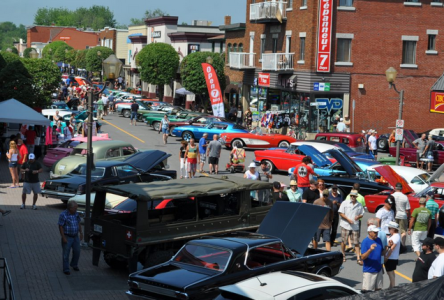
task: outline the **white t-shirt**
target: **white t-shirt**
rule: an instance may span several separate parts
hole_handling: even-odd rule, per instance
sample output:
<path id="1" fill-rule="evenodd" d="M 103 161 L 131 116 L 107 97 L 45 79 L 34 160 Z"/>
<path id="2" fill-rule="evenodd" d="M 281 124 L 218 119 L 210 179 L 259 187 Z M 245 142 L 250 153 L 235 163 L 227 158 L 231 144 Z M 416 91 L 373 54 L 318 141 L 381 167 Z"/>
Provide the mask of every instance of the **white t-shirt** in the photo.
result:
<path id="1" fill-rule="evenodd" d="M 444 275 L 444 253 L 441 253 L 434 261 L 431 266 L 428 273 L 428 279 L 433 279 L 433 277 L 440 277 Z"/>
<path id="2" fill-rule="evenodd" d="M 396 192 L 392 194 L 395 199 L 396 207 L 396 213 L 395 218 L 398 219 L 407 219 L 407 215 L 406 210 L 410 210 L 410 204 L 407 196 L 402 193 L 403 192 Z"/>
<path id="3" fill-rule="evenodd" d="M 377 150 L 377 146 L 376 144 L 377 140 L 375 136 L 371 136 L 368 138 L 369 148 L 371 150 Z"/>
<path id="4" fill-rule="evenodd" d="M 389 234 L 388 225 L 388 224 L 390 221 L 394 221 L 394 214 L 392 210 L 389 211 L 387 210 L 383 207 L 384 208 L 379 209 L 377 213 L 376 214 L 376 218 L 380 219 L 381 221 L 380 226 L 381 230 L 385 232 L 387 234 Z"/>
<path id="5" fill-rule="evenodd" d="M 389 236 L 388 241 L 392 240 L 395 245 L 396 243 L 396 245 L 389 258 L 387 259 L 395 260 L 399 259 L 400 247 L 400 237 L 399 233 L 394 233 L 390 238 Z"/>

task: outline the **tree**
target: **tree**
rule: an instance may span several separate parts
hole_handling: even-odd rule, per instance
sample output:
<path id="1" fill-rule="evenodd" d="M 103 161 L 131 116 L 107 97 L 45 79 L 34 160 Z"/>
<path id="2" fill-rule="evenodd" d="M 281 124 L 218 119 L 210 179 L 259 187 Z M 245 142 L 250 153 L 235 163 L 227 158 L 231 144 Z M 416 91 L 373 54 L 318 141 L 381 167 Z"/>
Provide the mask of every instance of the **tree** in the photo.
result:
<path id="1" fill-rule="evenodd" d="M 54 41 L 45 46 L 42 51 L 42 57 L 45 58 L 52 60 L 56 60 L 56 58 L 59 58 L 61 54 L 59 53 L 57 57 L 56 53 L 59 48 L 66 49 L 73 49 L 63 41 Z"/>
<path id="2" fill-rule="evenodd" d="M 113 50 L 109 48 L 101 46 L 99 46 L 88 50 L 88 51 L 86 55 L 86 70 L 95 72 L 97 71 L 101 71 L 102 69 L 102 61 L 109 57 L 112 54 L 114 54 Z M 98 55 L 99 50 L 100 51 L 100 55 Z"/>
<path id="3" fill-rule="evenodd" d="M 143 81 L 159 86 L 160 95 L 159 99 L 163 99 L 163 85 L 170 83 L 173 78 L 175 78 L 179 65 L 179 56 L 175 49 L 171 45 L 163 43 L 151 43 L 142 49 L 136 56 L 136 64 L 141 67 L 140 74 Z"/>
<path id="4" fill-rule="evenodd" d="M 34 89 L 32 85 L 32 77 L 22 63 L 19 57 L 15 54 L 2 52 L 0 55 L 0 99 L 1 101 L 14 98 L 28 105 L 32 105 L 34 94 Z"/>
<path id="5" fill-rule="evenodd" d="M 65 44 L 61 44 L 55 51 L 52 58 L 55 62 L 63 62 L 67 63 L 67 55 L 70 50 L 73 50 L 73 47 L 69 46 L 68 44 L 64 43 Z"/>
<path id="6" fill-rule="evenodd" d="M 164 16 L 168 16 L 170 15 L 165 12 L 158 8 L 154 10 L 146 10 L 143 18 L 131 18 L 130 21 L 130 26 L 133 25 L 139 25 L 144 24 L 145 19 L 149 19 L 151 18 Z"/>
<path id="7" fill-rule="evenodd" d="M 69 49 L 67 53 L 65 53 L 65 63 L 76 66 L 75 62 L 76 58 L 76 57 L 78 50 L 73 49 Z"/>
<path id="8" fill-rule="evenodd" d="M 14 47 L 10 47 L 11 51 L 11 53 L 13 53 L 17 55 L 18 55 L 18 51 L 16 47 L 12 46 Z"/>
<path id="9" fill-rule="evenodd" d="M 0 50 L 6 50 L 7 48 L 11 48 L 11 50 L 13 46 L 13 42 L 17 42 L 21 39 L 25 40 L 27 36 L 27 32 L 25 26 L 21 24 L 18 26 L 11 22 L 0 22 Z"/>
<path id="10" fill-rule="evenodd" d="M 85 50 L 78 50 L 76 53 L 75 59 L 73 63 L 76 67 L 82 69 L 86 69 L 86 56 L 88 51 L 90 51 L 87 49 L 83 49 Z"/>
<path id="11" fill-rule="evenodd" d="M 30 58 L 30 52 L 34 49 L 36 51 L 38 51 L 34 48 L 30 47 L 28 48 L 26 48 L 23 53 L 23 57 L 26 58 Z"/>

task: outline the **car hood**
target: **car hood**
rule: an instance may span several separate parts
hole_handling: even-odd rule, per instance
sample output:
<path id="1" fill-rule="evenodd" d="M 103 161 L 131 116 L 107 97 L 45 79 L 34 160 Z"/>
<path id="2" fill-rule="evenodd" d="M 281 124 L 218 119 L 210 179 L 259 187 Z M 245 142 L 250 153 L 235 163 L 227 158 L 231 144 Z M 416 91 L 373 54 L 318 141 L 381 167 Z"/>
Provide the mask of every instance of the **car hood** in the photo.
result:
<path id="1" fill-rule="evenodd" d="M 86 163 L 86 156 L 74 155 L 70 155 L 68 156 L 63 158 L 54 164 L 54 173 L 57 174 L 66 174 L 75 169 L 78 165 Z"/>
<path id="2" fill-rule="evenodd" d="M 318 227 L 329 210 L 329 208 L 304 203 L 286 202 L 277 201 L 272 207 L 263 220 L 258 230 L 258 233 L 274 236 L 280 238 L 286 246 L 293 250 L 296 250 L 300 255 L 305 253 L 310 242 L 313 238 L 313 233 L 317 231 Z M 295 228 L 303 228 L 303 230 L 299 230 L 296 235 L 294 231 Z"/>
<path id="3" fill-rule="evenodd" d="M 142 152 L 138 152 L 135 154 L 124 160 L 124 162 L 128 163 L 141 170 L 144 172 L 148 172 L 154 167 L 161 162 L 172 155 L 159 150 L 147 150 Z"/>
<path id="4" fill-rule="evenodd" d="M 442 164 L 432 175 L 429 179 L 430 184 L 432 182 L 433 182 L 441 176 L 444 170 L 444 164 Z"/>
<path id="5" fill-rule="evenodd" d="M 348 175 L 353 176 L 360 172 L 364 172 L 363 171 L 343 150 L 337 149 L 331 149 L 325 152 L 328 153 L 344 168 Z"/>
<path id="6" fill-rule="evenodd" d="M 329 165 L 331 165 L 331 161 L 326 158 L 323 154 L 313 147 L 308 145 L 300 145 L 302 146 L 298 146 L 298 149 L 306 155 L 311 157 L 314 163 L 319 167 L 323 167 Z"/>
<path id="7" fill-rule="evenodd" d="M 392 187 L 395 187 L 398 182 L 402 184 L 403 188 L 401 192 L 405 194 L 410 193 L 414 193 L 413 189 L 408 184 L 403 177 L 396 173 L 390 166 L 386 165 L 382 166 L 376 167 L 373 169 L 378 172 L 382 177 L 387 180 Z"/>

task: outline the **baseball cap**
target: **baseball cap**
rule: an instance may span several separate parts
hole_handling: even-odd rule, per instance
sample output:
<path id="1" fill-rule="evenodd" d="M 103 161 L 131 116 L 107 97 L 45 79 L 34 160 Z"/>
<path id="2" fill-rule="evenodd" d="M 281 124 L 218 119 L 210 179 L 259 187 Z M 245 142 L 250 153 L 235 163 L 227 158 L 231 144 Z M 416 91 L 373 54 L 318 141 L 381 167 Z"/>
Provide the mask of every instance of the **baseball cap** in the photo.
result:
<path id="1" fill-rule="evenodd" d="M 428 237 L 423 240 L 420 240 L 420 241 L 423 245 L 432 246 L 433 246 L 434 242 L 434 240 L 432 238 Z"/>
<path id="2" fill-rule="evenodd" d="M 32 153 L 28 155 L 30 156 L 28 157 L 31 161 L 31 159 L 35 159 L 35 155 Z"/>
<path id="3" fill-rule="evenodd" d="M 351 190 L 350 195 L 351 196 L 358 196 L 358 192 L 355 190 Z"/>
<path id="4" fill-rule="evenodd" d="M 428 200 L 424 197 L 421 197 L 419 200 L 419 204 L 425 204 L 427 201 Z"/>
<path id="5" fill-rule="evenodd" d="M 340 121 L 343 121 L 343 118 L 340 118 Z"/>
<path id="6" fill-rule="evenodd" d="M 395 189 L 402 189 L 403 188 L 402 184 L 398 182 L 398 184 L 397 182 L 395 187 L 397 188 Z"/>
<path id="7" fill-rule="evenodd" d="M 338 189 L 338 186 L 335 184 L 333 184 L 331 188 L 332 189 Z"/>
<path id="8" fill-rule="evenodd" d="M 385 201 L 385 203 L 387 203 L 391 205 L 393 205 L 393 201 L 389 196 Z"/>
<path id="9" fill-rule="evenodd" d="M 287 185 L 281 182 L 280 181 L 281 187 L 282 188 L 288 187 L 287 186 Z"/>
<path id="10" fill-rule="evenodd" d="M 428 197 L 429 196 L 432 197 L 434 196 L 434 192 L 431 190 L 427 192 Z"/>
<path id="11" fill-rule="evenodd" d="M 297 181 L 295 180 L 291 180 L 290 182 L 290 186 L 297 186 Z"/>
<path id="12" fill-rule="evenodd" d="M 280 189 L 281 187 L 281 183 L 277 181 L 273 182 L 273 187 L 276 189 Z"/>
<path id="13" fill-rule="evenodd" d="M 434 244 L 442 247 L 443 245 L 444 247 L 444 238 L 438 237 L 434 239 Z"/>
<path id="14" fill-rule="evenodd" d="M 390 221 L 388 224 L 388 228 L 392 228 L 400 230 L 399 229 L 399 224 L 393 221 Z"/>
<path id="15" fill-rule="evenodd" d="M 373 225 L 369 225 L 367 231 L 370 232 L 379 232 L 380 230 L 377 226 Z"/>

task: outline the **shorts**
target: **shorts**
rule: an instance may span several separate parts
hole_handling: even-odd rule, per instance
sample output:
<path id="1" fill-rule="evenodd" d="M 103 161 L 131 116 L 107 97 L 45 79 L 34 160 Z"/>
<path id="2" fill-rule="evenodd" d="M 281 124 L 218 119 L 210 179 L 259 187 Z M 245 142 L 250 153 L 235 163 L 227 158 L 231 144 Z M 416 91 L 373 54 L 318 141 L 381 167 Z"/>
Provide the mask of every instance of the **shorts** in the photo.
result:
<path id="1" fill-rule="evenodd" d="M 395 222 L 399 224 L 399 231 L 401 234 L 406 232 L 408 228 L 408 220 L 406 219 L 395 219 Z"/>
<path id="2" fill-rule="evenodd" d="M 371 153 L 375 156 L 377 156 L 377 150 L 370 150 Z"/>
<path id="3" fill-rule="evenodd" d="M 15 162 L 9 162 L 9 168 L 17 168 L 18 166 L 18 162 L 17 161 Z"/>
<path id="4" fill-rule="evenodd" d="M 169 132 L 168 128 L 162 128 L 161 130 L 163 134 L 169 134 Z"/>
<path id="5" fill-rule="evenodd" d="M 218 165 L 219 162 L 219 158 L 217 157 L 209 157 L 209 164 Z"/>
<path id="6" fill-rule="evenodd" d="M 348 238 L 349 234 L 350 235 L 351 241 L 354 245 L 359 245 L 359 234 L 357 230 L 356 231 L 352 230 L 348 230 L 341 227 L 341 232 L 342 242 L 346 244 L 347 244 Z M 350 234 L 351 232 L 351 236 Z"/>
<path id="7" fill-rule="evenodd" d="M 131 120 L 136 119 L 137 119 L 137 112 L 131 112 L 130 120 L 131 118 Z"/>
<path id="8" fill-rule="evenodd" d="M 396 268 L 398 264 L 398 260 L 388 259 L 386 263 L 385 264 L 384 263 L 386 272 L 388 272 L 396 270 Z"/>
<path id="9" fill-rule="evenodd" d="M 324 242 L 330 242 L 331 238 L 330 235 L 331 229 L 318 229 L 315 235 L 315 239 L 318 243 L 320 241 L 321 235 Z"/>
<path id="10" fill-rule="evenodd" d="M 35 183 L 31 183 L 25 182 L 23 184 L 23 189 L 22 194 L 31 194 L 31 190 L 34 194 L 38 194 L 41 193 L 40 183 L 39 182 Z"/>
<path id="11" fill-rule="evenodd" d="M 204 153 L 200 153 L 200 163 L 205 163 L 206 161 L 206 154 Z"/>
<path id="12" fill-rule="evenodd" d="M 420 153 L 417 152 L 416 155 L 416 160 L 419 161 L 420 161 L 420 159 L 422 155 L 421 156 L 422 152 Z"/>
<path id="13" fill-rule="evenodd" d="M 195 173 L 197 169 L 197 164 L 195 163 L 188 163 L 187 167 L 187 171 L 190 173 Z"/>
<path id="14" fill-rule="evenodd" d="M 363 273 L 363 277 L 362 290 L 365 291 L 373 291 L 378 290 L 383 288 L 383 278 L 382 269 L 377 273 L 371 273 L 365 272 Z"/>

